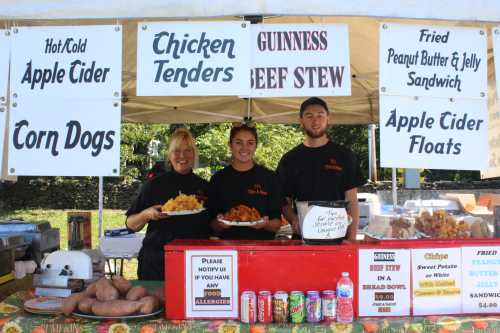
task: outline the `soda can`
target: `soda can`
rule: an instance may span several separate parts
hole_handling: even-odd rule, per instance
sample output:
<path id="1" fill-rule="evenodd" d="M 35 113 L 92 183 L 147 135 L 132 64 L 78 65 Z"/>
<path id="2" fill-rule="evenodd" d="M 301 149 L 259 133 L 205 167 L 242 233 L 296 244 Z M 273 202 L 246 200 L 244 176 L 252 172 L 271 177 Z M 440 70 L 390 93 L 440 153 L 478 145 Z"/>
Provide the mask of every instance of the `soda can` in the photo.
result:
<path id="1" fill-rule="evenodd" d="M 335 291 L 331 290 L 326 290 L 322 292 L 322 314 L 323 320 L 328 322 L 335 321 L 336 317 L 336 296 Z"/>
<path id="2" fill-rule="evenodd" d="M 278 291 L 274 293 L 273 302 L 273 318 L 276 323 L 286 323 L 288 320 L 288 293 L 284 291 Z"/>
<path id="3" fill-rule="evenodd" d="M 273 318 L 272 317 L 272 295 L 270 291 L 260 291 L 258 295 L 258 321 L 261 323 L 272 323 Z"/>
<path id="4" fill-rule="evenodd" d="M 307 293 L 306 304 L 307 316 L 306 318 L 307 322 L 312 323 L 317 323 L 321 321 L 322 317 L 321 297 L 318 291 L 308 291 Z"/>
<path id="5" fill-rule="evenodd" d="M 303 292 L 299 291 L 292 291 L 290 295 L 289 302 L 289 307 L 290 319 L 292 323 L 303 323 L 305 319 L 306 315 L 305 306 L 305 297 Z"/>
<path id="6" fill-rule="evenodd" d="M 256 296 L 255 292 L 251 291 L 244 291 L 241 296 L 241 309 L 240 318 L 241 322 L 249 324 L 255 324 L 257 317 L 257 303 Z"/>

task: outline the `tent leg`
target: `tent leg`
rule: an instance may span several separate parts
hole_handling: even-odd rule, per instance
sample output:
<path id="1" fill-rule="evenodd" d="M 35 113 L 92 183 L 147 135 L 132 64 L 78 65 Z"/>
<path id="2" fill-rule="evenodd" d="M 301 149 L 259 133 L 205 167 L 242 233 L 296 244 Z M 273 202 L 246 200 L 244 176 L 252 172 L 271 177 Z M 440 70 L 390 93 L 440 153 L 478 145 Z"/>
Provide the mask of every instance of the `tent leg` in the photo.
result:
<path id="1" fill-rule="evenodd" d="M 98 210 L 99 208 L 98 215 L 98 221 L 99 219 L 98 228 L 98 234 L 99 238 L 101 238 L 103 233 L 103 177 L 99 175 L 99 179 L 98 192 L 99 190 L 98 199 Z"/>
<path id="2" fill-rule="evenodd" d="M 396 168 L 392 168 L 392 194 L 393 204 L 393 208 L 396 208 L 397 204 L 397 177 L 396 173 L 397 169 Z"/>

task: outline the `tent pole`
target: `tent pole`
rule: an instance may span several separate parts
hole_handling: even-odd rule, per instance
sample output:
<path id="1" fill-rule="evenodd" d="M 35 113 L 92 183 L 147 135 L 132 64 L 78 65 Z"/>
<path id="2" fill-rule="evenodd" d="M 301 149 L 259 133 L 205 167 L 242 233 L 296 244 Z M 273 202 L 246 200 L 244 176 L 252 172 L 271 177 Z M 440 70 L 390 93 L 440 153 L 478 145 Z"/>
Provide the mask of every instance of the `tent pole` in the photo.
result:
<path id="1" fill-rule="evenodd" d="M 396 168 L 392 168 L 392 194 L 393 204 L 393 208 L 396 208 L 397 204 L 397 179 L 396 173 L 397 169 Z"/>
<path id="2" fill-rule="evenodd" d="M 375 123 L 370 125 L 371 141 L 369 144 L 370 145 L 372 154 L 371 155 L 371 164 L 372 162 L 371 168 L 371 172 L 372 178 L 370 179 L 374 182 L 377 182 L 378 180 L 377 160 L 376 141 L 376 127 Z"/>
<path id="3" fill-rule="evenodd" d="M 373 164 L 372 157 L 372 153 L 373 155 L 372 148 L 372 141 L 371 143 L 372 138 L 371 125 L 368 125 L 368 129 L 367 127 L 368 133 L 368 176 L 368 180 L 371 181 L 373 180 L 372 169 L 372 162 Z"/>
<path id="4" fill-rule="evenodd" d="M 101 238 L 103 233 L 103 183 L 103 177 L 99 175 L 98 196 L 98 222 L 99 220 L 98 227 L 98 237 Z"/>

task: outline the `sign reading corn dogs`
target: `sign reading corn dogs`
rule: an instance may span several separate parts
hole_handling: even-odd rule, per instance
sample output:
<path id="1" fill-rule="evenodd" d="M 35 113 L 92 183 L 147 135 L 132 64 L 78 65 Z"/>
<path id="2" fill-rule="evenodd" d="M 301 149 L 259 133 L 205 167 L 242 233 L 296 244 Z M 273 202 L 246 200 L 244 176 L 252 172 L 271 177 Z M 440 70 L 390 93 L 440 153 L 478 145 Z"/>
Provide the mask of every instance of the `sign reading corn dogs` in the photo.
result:
<path id="1" fill-rule="evenodd" d="M 446 314 L 457 314 L 462 312 L 462 297 L 461 248 L 431 248 L 427 249 L 411 249 L 412 262 L 413 306 L 413 315 Z"/>
<path id="2" fill-rule="evenodd" d="M 365 300 L 359 306 L 359 316 L 409 316 L 411 299 L 410 290 L 410 251 L 401 249 L 360 249 L 359 254 L 359 299 Z"/>
<path id="3" fill-rule="evenodd" d="M 500 313 L 500 247 L 493 247 L 462 247 L 462 275 L 464 283 L 463 292 L 463 313 Z"/>

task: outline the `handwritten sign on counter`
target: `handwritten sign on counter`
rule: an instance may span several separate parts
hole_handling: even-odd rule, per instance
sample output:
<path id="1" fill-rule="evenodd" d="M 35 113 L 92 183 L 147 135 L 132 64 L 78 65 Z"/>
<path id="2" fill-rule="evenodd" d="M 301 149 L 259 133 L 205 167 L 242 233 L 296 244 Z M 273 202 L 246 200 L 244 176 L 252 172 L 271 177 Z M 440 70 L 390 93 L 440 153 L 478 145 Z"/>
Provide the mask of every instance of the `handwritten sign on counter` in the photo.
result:
<path id="1" fill-rule="evenodd" d="M 336 208 L 316 206 L 312 206 L 305 216 L 302 226 L 302 232 L 303 238 L 310 239 L 331 239 L 344 237 L 346 233 L 349 220 L 346 209 L 344 208 Z"/>

